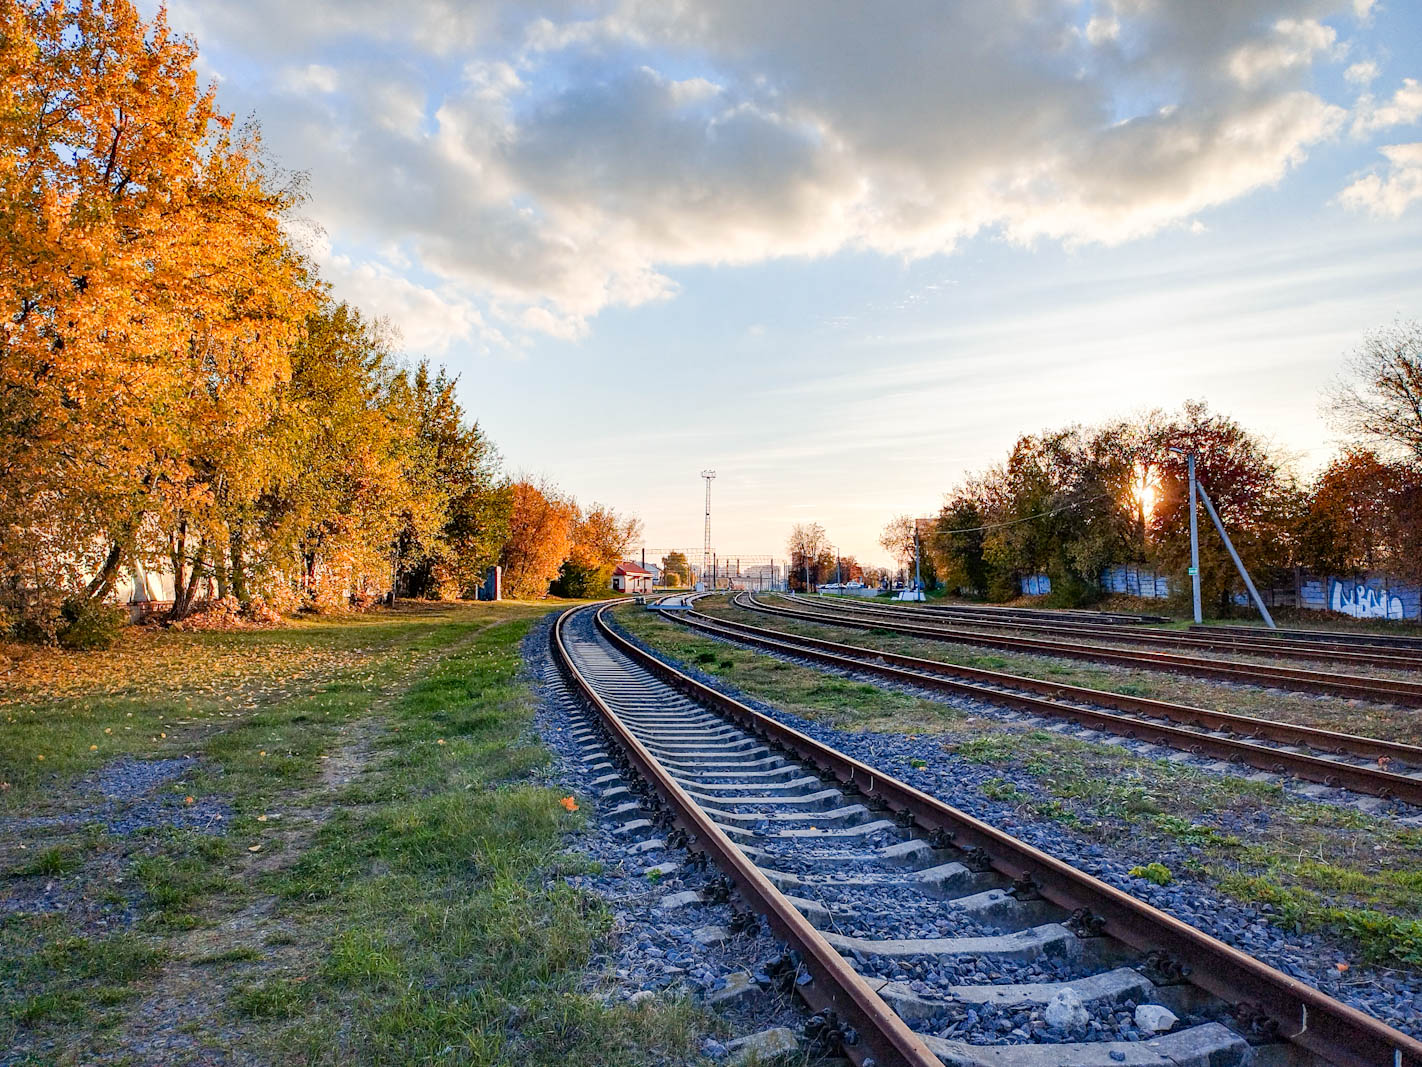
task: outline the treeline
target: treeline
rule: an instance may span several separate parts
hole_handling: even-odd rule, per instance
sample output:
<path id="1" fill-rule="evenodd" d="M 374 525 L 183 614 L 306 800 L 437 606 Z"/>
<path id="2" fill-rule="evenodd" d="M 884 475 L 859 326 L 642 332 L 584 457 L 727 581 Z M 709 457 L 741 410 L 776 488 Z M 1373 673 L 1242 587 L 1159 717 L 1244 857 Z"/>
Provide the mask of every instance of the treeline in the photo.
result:
<path id="1" fill-rule="evenodd" d="M 865 567 L 852 555 L 840 555 L 829 542 L 825 529 L 818 522 L 794 525 L 787 541 L 788 567 L 786 577 L 789 590 L 800 592 L 812 590 L 827 583 L 857 581 L 876 586 L 889 575 L 885 568 Z"/>
<path id="2" fill-rule="evenodd" d="M 1102 597 L 1101 575 L 1114 564 L 1139 563 L 1175 577 L 1176 595 L 1188 595 L 1188 484 L 1185 452 L 1196 455 L 1198 476 L 1256 581 L 1286 583 L 1294 567 L 1338 575 L 1378 569 L 1402 579 L 1422 579 L 1422 325 L 1405 322 L 1371 336 L 1349 362 L 1350 378 L 1330 395 L 1330 409 L 1351 440 L 1318 475 L 1306 483 L 1257 435 L 1201 404 L 1092 427 L 1079 426 L 1020 437 L 1005 461 L 951 489 L 938 516 L 918 524 L 928 581 L 985 600 L 1005 600 L 1020 595 L 1020 578 L 1041 572 L 1050 576 L 1055 603 L 1081 605 Z M 1240 584 L 1229 556 L 1200 507 L 1202 591 L 1208 607 L 1225 615 Z M 914 521 L 902 516 L 887 526 L 882 543 L 911 569 Z"/>
<path id="3" fill-rule="evenodd" d="M 290 238 L 301 184 L 266 163 L 256 128 L 236 126 L 197 79 L 195 43 L 170 32 L 162 13 L 146 23 L 127 0 L 6 5 L 0 17 L 0 298 L 4 303 L 0 364 L 0 619 L 10 631 L 52 636 L 112 596 L 125 571 L 136 565 L 169 572 L 176 588 L 170 618 L 181 619 L 209 586 L 244 605 L 287 607 L 367 601 L 393 587 L 411 597 L 469 594 L 491 564 L 504 562 L 514 595 L 541 595 L 557 579 L 565 590 L 589 591 L 625 548 L 636 526 L 602 507 L 585 510 L 550 486 L 507 479 L 493 445 L 455 400 L 455 379 L 429 365 L 401 366 L 387 331 L 331 297 L 314 266 Z"/>

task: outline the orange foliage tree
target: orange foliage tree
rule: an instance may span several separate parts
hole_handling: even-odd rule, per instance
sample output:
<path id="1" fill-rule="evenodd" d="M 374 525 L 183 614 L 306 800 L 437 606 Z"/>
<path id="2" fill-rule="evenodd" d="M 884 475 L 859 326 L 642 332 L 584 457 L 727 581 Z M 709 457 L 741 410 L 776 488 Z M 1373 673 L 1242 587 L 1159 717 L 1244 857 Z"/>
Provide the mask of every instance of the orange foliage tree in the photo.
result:
<path id="1" fill-rule="evenodd" d="M 289 370 L 285 354 L 314 298 L 301 259 L 290 251 L 279 225 L 294 195 L 277 187 L 260 163 L 254 133 L 237 134 L 195 74 L 196 46 L 170 32 L 162 14 L 146 24 L 126 0 L 4 5 L 0 81 L 0 293 L 6 327 L 0 354 L 0 523 L 0 565 L 10 586 L 104 598 L 148 525 L 162 530 L 178 558 L 189 558 L 188 524 L 210 507 L 233 443 L 266 417 L 265 403 Z"/>
<path id="2" fill-rule="evenodd" d="M 511 486 L 511 508 L 507 538 L 501 553 L 504 587 L 509 596 L 521 599 L 530 599 L 544 595 L 572 550 L 574 529 L 579 517 L 576 503 L 545 482 L 537 483 L 524 478 Z"/>

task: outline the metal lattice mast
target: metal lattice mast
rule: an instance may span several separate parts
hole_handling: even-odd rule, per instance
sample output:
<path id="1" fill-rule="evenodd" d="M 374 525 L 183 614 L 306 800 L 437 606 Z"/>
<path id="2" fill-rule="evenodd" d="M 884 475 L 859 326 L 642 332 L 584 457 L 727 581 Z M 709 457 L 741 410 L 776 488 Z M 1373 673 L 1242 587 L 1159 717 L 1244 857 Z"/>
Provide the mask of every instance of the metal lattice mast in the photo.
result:
<path id="1" fill-rule="evenodd" d="M 704 531 L 704 542 L 702 564 L 702 582 L 706 581 L 711 563 L 712 553 L 711 530 L 711 482 L 716 476 L 715 470 L 708 469 L 701 472 L 701 477 L 706 481 Z"/>

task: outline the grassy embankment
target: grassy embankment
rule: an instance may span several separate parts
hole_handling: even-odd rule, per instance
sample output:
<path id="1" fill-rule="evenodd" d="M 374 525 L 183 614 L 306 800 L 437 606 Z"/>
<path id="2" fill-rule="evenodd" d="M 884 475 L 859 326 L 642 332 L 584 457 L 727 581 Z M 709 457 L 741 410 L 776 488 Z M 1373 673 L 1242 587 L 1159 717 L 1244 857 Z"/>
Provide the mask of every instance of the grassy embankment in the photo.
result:
<path id="1" fill-rule="evenodd" d="M 519 642 L 549 605 L 423 605 L 369 616 L 308 620 L 275 630 L 228 633 L 139 632 L 109 653 L 31 651 L 8 663 L 0 698 L 0 894 L 0 1047 L 13 1049 L 16 1063 L 164 1062 L 321 1063 L 651 1063 L 688 1058 L 698 1023 L 688 1003 L 606 1008 L 586 987 L 585 968 L 610 921 L 601 906 L 552 877 L 580 862 L 563 853 L 564 834 L 580 821 L 560 804 L 561 791 L 536 784 L 548 754 L 529 733 L 533 699 L 520 674 Z M 117 803 L 94 792 L 96 773 L 126 775 L 178 756 L 193 760 L 145 795 Z M 134 833 L 111 832 L 115 817 L 145 824 Z"/>
<path id="2" fill-rule="evenodd" d="M 1333 933 L 1348 958 L 1422 971 L 1422 832 L 1353 811 L 1289 799 L 1277 785 L 1206 773 L 1166 760 L 1133 756 L 1116 745 L 1079 740 L 1044 730 L 1004 723 L 889 689 L 828 674 L 715 641 L 645 611 L 624 606 L 616 616 L 625 627 L 665 653 L 722 678 L 744 692 L 802 716 L 845 728 L 935 736 L 945 753 L 1002 771 L 985 784 L 984 794 L 1041 818 L 1054 820 L 1087 838 L 1109 844 L 1126 858 L 1144 867 L 1166 849 L 1188 851 L 1188 859 L 1175 873 L 1198 877 L 1239 898 L 1269 902 L 1281 910 L 1284 924 Z M 1013 662 L 1006 669 L 1027 673 L 1028 664 Z M 1254 821 L 1260 810 L 1268 811 L 1267 822 Z M 863 634 L 842 636 L 864 645 Z M 1002 657 L 967 656 L 980 663 Z"/>

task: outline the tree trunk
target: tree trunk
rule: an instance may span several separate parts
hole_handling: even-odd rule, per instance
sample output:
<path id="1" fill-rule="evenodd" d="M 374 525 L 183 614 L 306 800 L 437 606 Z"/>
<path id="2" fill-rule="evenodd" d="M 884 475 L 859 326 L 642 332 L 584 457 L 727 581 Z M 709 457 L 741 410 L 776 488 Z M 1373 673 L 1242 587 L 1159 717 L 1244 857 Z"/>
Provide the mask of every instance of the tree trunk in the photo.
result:
<path id="1" fill-rule="evenodd" d="M 181 617 L 176 614 L 186 581 L 186 519 L 179 520 L 176 531 L 170 538 L 170 558 L 173 566 L 174 582 L 174 603 L 169 614 L 170 619 Z"/>
<path id="2" fill-rule="evenodd" d="M 175 600 L 169 615 L 169 621 L 179 621 L 189 615 L 195 602 L 197 590 L 205 574 L 203 558 L 206 550 L 205 539 L 201 539 L 193 557 L 191 571 L 185 584 L 175 578 Z"/>
<path id="3" fill-rule="evenodd" d="M 84 595 L 86 599 L 98 600 L 102 601 L 110 595 L 116 583 L 119 571 L 127 554 L 126 538 L 120 538 L 115 540 L 99 572 L 86 587 Z"/>
<path id="4" fill-rule="evenodd" d="M 230 578 L 233 594 L 244 605 L 248 604 L 251 596 L 247 581 L 244 558 L 245 550 L 245 529 L 243 520 L 239 519 L 231 525 L 229 532 Z"/>

